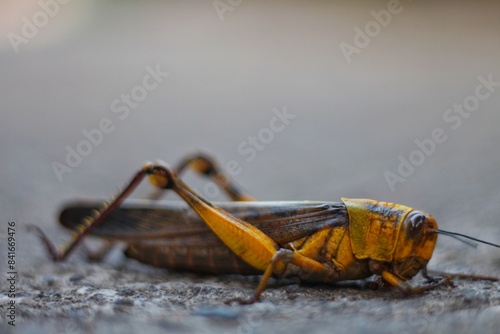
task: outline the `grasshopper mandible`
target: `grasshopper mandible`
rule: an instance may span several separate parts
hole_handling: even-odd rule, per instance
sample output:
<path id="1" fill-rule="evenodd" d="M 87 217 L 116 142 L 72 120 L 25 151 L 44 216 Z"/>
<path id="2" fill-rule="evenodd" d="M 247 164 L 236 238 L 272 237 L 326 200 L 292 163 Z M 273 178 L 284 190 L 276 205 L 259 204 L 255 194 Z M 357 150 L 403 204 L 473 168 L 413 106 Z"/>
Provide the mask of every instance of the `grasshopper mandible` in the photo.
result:
<path id="1" fill-rule="evenodd" d="M 342 202 L 317 202 L 301 201 L 279 202 L 259 202 L 239 189 L 209 156 L 199 153 L 188 156 L 174 169 L 163 163 L 148 163 L 138 171 L 123 191 L 109 203 L 78 203 L 65 207 L 60 216 L 61 224 L 73 230 L 73 238 L 63 247 L 57 249 L 41 230 L 35 227 L 54 261 L 60 261 L 67 257 L 85 236 L 91 234 L 110 241 L 126 241 L 125 255 L 143 262 L 156 266 L 201 273 L 224 274 L 263 274 L 260 282 L 250 302 L 258 301 L 270 277 L 296 276 L 307 282 L 331 282 L 364 279 L 377 274 L 379 283 L 394 286 L 405 294 L 420 293 L 444 284 L 451 284 L 449 275 L 436 279 L 428 275 L 426 266 L 433 253 L 438 233 L 459 236 L 483 242 L 457 233 L 439 230 L 435 219 L 428 214 L 403 205 L 364 199 L 352 199 L 342 198 Z M 198 173 L 211 177 L 234 202 L 211 203 L 203 198 L 183 182 L 178 175 L 189 166 Z M 186 203 L 174 202 L 131 201 L 121 205 L 146 175 L 158 189 L 170 189 L 177 193 Z M 405 283 L 421 271 L 429 283 L 416 288 Z M 106 253 L 103 249 L 96 257 L 102 257 Z"/>

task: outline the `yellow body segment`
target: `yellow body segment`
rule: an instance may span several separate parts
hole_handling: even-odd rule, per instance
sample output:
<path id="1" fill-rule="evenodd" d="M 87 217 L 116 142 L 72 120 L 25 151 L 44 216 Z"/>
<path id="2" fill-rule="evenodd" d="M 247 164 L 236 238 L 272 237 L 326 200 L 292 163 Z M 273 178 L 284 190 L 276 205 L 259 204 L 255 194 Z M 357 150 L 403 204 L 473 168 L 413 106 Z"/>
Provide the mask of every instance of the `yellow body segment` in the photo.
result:
<path id="1" fill-rule="evenodd" d="M 309 258 L 314 259 L 321 259 L 322 255 L 321 253 L 322 249 L 321 245 L 323 245 L 327 242 L 330 231 L 329 227 L 319 231 L 308 237 L 303 238 L 298 241 L 298 243 L 300 246 L 298 249 L 292 246 L 293 249 L 298 253 Z"/>
<path id="2" fill-rule="evenodd" d="M 414 209 L 402 205 L 365 199 L 355 199 L 341 198 L 347 209 L 349 220 L 349 227 L 352 246 L 352 250 L 357 259 L 365 259 L 369 258 L 374 260 L 388 262 L 392 261 L 402 223 L 408 213 Z"/>
<path id="3" fill-rule="evenodd" d="M 349 229 L 347 226 L 336 226 L 322 229 L 307 237 L 305 237 L 290 243 L 289 247 L 296 253 L 308 258 L 314 259 L 330 268 L 335 268 L 336 276 L 325 277 L 320 274 L 307 273 L 302 279 L 309 281 L 317 281 L 330 282 L 351 279 L 362 279 L 371 276 L 368 266 L 366 261 L 360 261 L 353 254 Z"/>

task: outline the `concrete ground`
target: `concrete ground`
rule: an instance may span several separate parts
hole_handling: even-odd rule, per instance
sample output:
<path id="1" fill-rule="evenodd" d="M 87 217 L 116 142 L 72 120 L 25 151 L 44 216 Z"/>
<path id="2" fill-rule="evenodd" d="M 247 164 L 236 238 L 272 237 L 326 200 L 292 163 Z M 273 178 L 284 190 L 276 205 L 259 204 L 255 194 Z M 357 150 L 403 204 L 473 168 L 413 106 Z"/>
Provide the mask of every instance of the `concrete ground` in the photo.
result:
<path id="1" fill-rule="evenodd" d="M 58 211 L 65 201 L 85 197 L 108 199 L 147 160 L 161 159 L 173 164 L 185 154 L 199 148 L 211 152 L 227 168 L 236 161 L 235 180 L 261 200 L 316 200 L 339 201 L 340 197 L 371 198 L 404 204 L 432 213 L 442 228 L 500 243 L 500 195 L 500 123 L 499 4 L 493 0 L 467 3 L 419 1 L 346 3 L 339 1 L 304 3 L 296 1 L 261 2 L 106 2 L 78 1 L 52 8 L 52 16 L 44 15 L 37 1 L 32 5 L 2 4 L 0 29 L 4 38 L 0 43 L 0 149 L 1 275 L 1 331 L 25 333 L 143 332 L 301 333 L 305 332 L 444 333 L 495 332 L 500 325 L 500 283 L 455 279 L 455 289 L 443 288 L 407 298 L 390 289 L 368 290 L 352 285 L 330 286 L 305 286 L 292 279 L 271 282 L 261 304 L 225 307 L 224 300 L 252 294 L 259 277 L 221 276 L 200 276 L 163 270 L 125 259 L 117 249 L 102 264 L 88 263 L 79 249 L 65 262 L 52 264 L 35 235 L 26 232 L 26 224 L 38 224 L 59 244 L 70 237 L 57 223 Z M 500 250 L 482 245 L 475 249 L 442 235 L 429 265 L 430 269 L 500 276 Z M 15 222 L 15 299 L 8 296 L 8 222 Z M 225 199 L 190 173 L 185 180 L 211 201 Z M 15 328 L 8 324 L 7 306 L 15 301 Z M 132 197 L 143 197 L 152 189 L 145 184 Z M 40 26 L 35 33 L 25 26 L 35 18 Z M 424 281 L 419 275 L 411 283 L 416 285 Z"/>

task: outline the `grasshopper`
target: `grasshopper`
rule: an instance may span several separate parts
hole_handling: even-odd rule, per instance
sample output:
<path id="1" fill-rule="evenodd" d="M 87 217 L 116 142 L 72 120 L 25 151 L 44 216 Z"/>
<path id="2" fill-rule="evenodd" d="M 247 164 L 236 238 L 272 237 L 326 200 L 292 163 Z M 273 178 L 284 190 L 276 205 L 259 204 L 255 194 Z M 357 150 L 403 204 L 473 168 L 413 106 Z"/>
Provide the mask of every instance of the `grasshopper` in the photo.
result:
<path id="1" fill-rule="evenodd" d="M 456 233 L 438 229 L 435 219 L 429 214 L 403 205 L 364 199 L 342 198 L 342 202 L 285 201 L 271 202 L 259 202 L 236 186 L 208 155 L 199 153 L 187 156 L 174 170 L 162 162 L 145 164 L 115 199 L 106 204 L 78 202 L 65 207 L 60 216 L 61 225 L 73 230 L 72 238 L 65 246 L 57 249 L 40 228 L 34 227 L 54 261 L 64 260 L 86 235 L 94 235 L 110 242 L 123 240 L 126 244 L 125 255 L 150 265 L 200 273 L 263 275 L 251 299 L 240 303 L 258 301 L 270 277 L 282 277 L 295 276 L 306 282 L 332 282 L 365 279 L 374 275 L 378 277 L 376 284 L 394 286 L 405 294 L 421 293 L 441 285 L 452 284 L 449 275 L 435 279 L 427 273 L 427 264 L 431 257 L 439 234 L 473 239 L 496 247 L 500 246 Z M 212 179 L 234 201 L 217 203 L 210 203 L 184 183 L 179 176 L 188 167 Z M 175 191 L 184 202 L 129 201 L 121 205 L 131 192 L 138 186 L 146 175 L 156 188 Z M 427 279 L 427 284 L 413 288 L 407 282 L 419 272 Z M 102 258 L 110 247 L 92 255 L 94 259 Z M 160 192 L 154 196 L 156 200 L 161 196 Z"/>

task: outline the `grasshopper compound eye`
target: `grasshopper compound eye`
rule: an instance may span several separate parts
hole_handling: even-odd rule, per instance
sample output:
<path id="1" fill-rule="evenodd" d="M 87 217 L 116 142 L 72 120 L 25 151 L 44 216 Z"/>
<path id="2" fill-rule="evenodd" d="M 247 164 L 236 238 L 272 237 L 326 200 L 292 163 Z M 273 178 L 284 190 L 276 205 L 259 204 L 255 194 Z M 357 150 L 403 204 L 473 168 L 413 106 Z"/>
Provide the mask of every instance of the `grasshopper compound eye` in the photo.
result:
<path id="1" fill-rule="evenodd" d="M 410 237 L 415 237 L 427 231 L 435 232 L 437 229 L 437 224 L 432 216 L 430 216 L 420 211 L 411 211 L 405 219 L 403 227 L 406 234 Z"/>
<path id="2" fill-rule="evenodd" d="M 409 213 L 405 220 L 404 225 L 404 229 L 407 235 L 411 237 L 414 237 L 422 233 L 424 226 L 427 225 L 427 221 L 428 223 L 427 217 L 423 214 L 417 211 L 412 211 L 414 212 Z"/>

